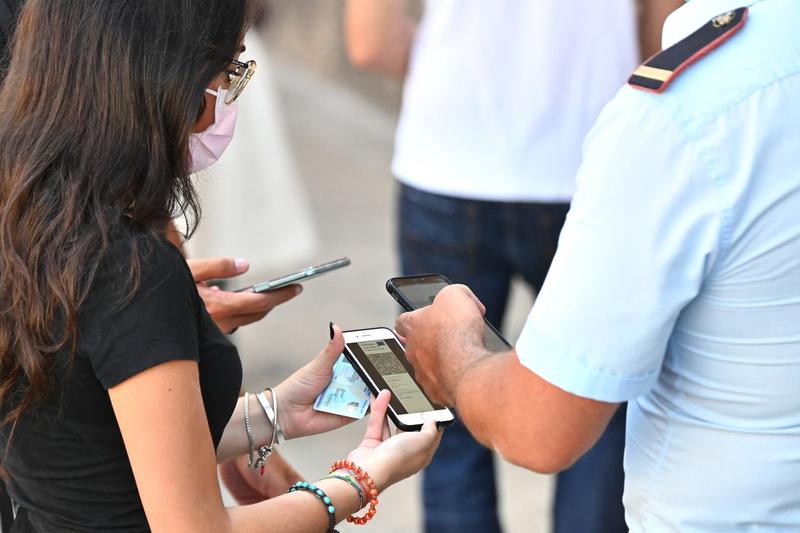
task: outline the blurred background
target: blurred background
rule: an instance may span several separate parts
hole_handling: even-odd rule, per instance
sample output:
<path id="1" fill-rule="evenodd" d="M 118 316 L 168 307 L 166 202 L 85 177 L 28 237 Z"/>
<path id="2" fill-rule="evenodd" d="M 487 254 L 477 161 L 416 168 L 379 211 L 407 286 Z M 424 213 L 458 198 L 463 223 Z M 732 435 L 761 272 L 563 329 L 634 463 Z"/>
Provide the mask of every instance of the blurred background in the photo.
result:
<path id="1" fill-rule="evenodd" d="M 203 222 L 187 247 L 191 256 L 206 257 L 221 255 L 250 259 L 251 269 L 234 288 L 344 256 L 352 258 L 352 266 L 306 283 L 302 295 L 273 311 L 264 321 L 241 329 L 234 336 L 243 358 L 246 390 L 256 390 L 280 381 L 322 349 L 328 337 L 329 320 L 347 329 L 392 325 L 399 309 L 383 287 L 386 280 L 399 272 L 394 236 L 396 184 L 389 171 L 402 85 L 352 68 L 346 56 L 342 30 L 342 0 L 295 0 L 270 3 L 265 22 L 247 37 L 245 59 L 256 59 L 260 69 L 240 100 L 237 135 L 221 162 L 197 178 L 204 206 Z M 501 516 L 507 532 L 548 532 L 551 479 L 499 462 Z M 346 455 L 360 440 L 364 427 L 361 421 L 335 433 L 286 443 L 279 450 L 309 480 L 321 477 L 333 461 Z M 420 479 L 414 478 L 389 489 L 381 499 L 380 511 L 369 529 L 382 532 L 421 532 Z M 502 328 L 510 341 L 515 341 L 532 302 L 532 295 L 520 284 L 514 287 L 507 322 Z M 353 531 L 358 528 L 344 524 L 341 531 Z M 418 2 L 411 10 L 420 13 Z"/>

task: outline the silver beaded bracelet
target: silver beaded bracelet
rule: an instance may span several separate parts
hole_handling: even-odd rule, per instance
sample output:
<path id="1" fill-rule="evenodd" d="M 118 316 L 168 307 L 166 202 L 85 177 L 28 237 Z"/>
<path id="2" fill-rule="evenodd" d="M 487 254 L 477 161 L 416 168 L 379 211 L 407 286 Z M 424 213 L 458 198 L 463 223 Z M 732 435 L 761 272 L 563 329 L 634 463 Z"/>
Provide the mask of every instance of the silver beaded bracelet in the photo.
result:
<path id="1" fill-rule="evenodd" d="M 258 457 L 254 461 L 255 441 L 249 415 L 249 404 L 251 393 L 244 393 L 244 418 L 249 447 L 248 466 L 254 469 L 259 469 L 262 476 L 264 473 L 268 457 L 272 453 L 276 440 L 274 426 L 276 419 L 269 416 L 272 409 L 270 405 L 269 412 L 265 406 L 265 401 L 267 406 L 269 405 L 264 396 L 263 400 L 257 395 L 255 395 L 259 402 L 265 410 L 265 413 L 270 423 L 273 424 L 273 434 L 271 443 L 268 445 L 263 445 L 258 448 Z M 273 412 L 273 417 L 276 417 L 277 412 Z"/>
<path id="2" fill-rule="evenodd" d="M 253 457 L 254 453 L 254 439 L 250 422 L 249 411 L 249 399 L 250 393 L 245 392 L 243 401 L 244 421 L 247 436 L 249 445 L 248 466 L 254 469 L 254 461 Z"/>

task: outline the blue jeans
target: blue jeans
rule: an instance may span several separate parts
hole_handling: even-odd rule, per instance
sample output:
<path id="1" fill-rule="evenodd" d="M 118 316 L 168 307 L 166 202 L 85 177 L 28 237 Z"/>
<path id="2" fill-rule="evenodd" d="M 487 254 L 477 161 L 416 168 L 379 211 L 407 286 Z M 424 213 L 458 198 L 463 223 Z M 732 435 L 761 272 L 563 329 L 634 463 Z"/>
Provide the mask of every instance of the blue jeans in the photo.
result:
<path id="1" fill-rule="evenodd" d="M 466 200 L 432 194 L 401 185 L 399 208 L 399 242 L 402 272 L 406 275 L 436 272 L 446 275 L 454 282 L 468 285 L 485 304 L 489 321 L 501 328 L 512 276 L 519 275 L 537 292 L 541 287 L 555 252 L 559 234 L 570 204 L 515 203 Z M 424 472 L 423 489 L 426 531 L 430 533 L 489 533 L 501 531 L 498 517 L 493 453 L 475 441 L 459 420 L 444 432 L 441 445 L 431 464 Z M 627 533 L 621 499 L 623 486 L 622 454 L 624 446 L 624 408 L 610 422 L 609 428 L 595 447 L 568 470 L 558 475 L 554 511 L 554 533 Z"/>

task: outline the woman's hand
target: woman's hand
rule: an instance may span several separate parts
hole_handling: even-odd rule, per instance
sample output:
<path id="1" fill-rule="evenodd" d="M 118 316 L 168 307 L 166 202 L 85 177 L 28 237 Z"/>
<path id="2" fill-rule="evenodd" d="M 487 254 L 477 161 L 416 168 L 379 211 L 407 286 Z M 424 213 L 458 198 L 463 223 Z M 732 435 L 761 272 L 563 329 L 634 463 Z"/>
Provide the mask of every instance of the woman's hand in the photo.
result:
<path id="1" fill-rule="evenodd" d="M 384 390 L 372 401 L 370 417 L 364 439 L 359 446 L 349 454 L 348 459 L 365 470 L 372 478 L 378 490 L 382 491 L 389 486 L 418 472 L 429 463 L 441 439 L 441 433 L 433 421 L 426 423 L 419 432 L 399 432 L 392 437 L 386 417 L 386 412 L 391 396 L 389 391 Z"/>
<path id="2" fill-rule="evenodd" d="M 216 286 L 208 286 L 207 281 L 214 279 L 229 279 L 244 274 L 249 268 L 249 263 L 243 259 L 219 257 L 215 258 L 193 259 L 187 260 L 199 293 L 210 315 L 221 331 L 231 333 L 239 327 L 261 320 L 275 307 L 288 301 L 301 293 L 302 286 L 295 284 L 279 289 L 263 293 L 225 291 Z"/>
<path id="3" fill-rule="evenodd" d="M 313 405 L 317 397 L 331 381 L 334 364 L 343 351 L 344 343 L 342 332 L 338 326 L 331 326 L 333 333 L 332 338 L 323 350 L 311 361 L 293 374 L 275 388 L 278 396 L 279 422 L 286 439 L 289 439 L 331 431 L 354 421 L 352 418 L 320 412 L 313 409 Z"/>

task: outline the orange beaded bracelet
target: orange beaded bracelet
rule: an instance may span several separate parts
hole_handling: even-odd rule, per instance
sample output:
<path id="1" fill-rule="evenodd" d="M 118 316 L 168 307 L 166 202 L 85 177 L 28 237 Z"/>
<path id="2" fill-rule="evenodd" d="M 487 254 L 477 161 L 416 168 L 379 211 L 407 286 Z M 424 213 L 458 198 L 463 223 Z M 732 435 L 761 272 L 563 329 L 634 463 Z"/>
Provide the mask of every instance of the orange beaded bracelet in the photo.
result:
<path id="1" fill-rule="evenodd" d="M 369 505 L 367 512 L 364 516 L 358 517 L 351 515 L 346 518 L 347 522 L 359 525 L 364 525 L 376 515 L 376 508 L 379 502 L 377 498 L 378 492 L 373 480 L 365 470 L 348 460 L 339 460 L 331 466 L 331 473 L 337 470 L 346 470 L 350 471 L 359 483 L 363 486 Z"/>

